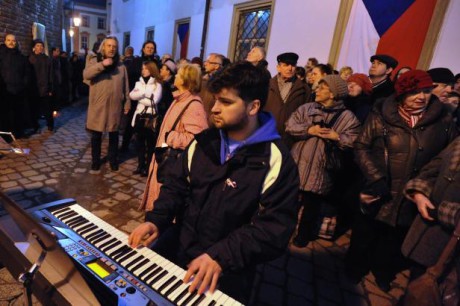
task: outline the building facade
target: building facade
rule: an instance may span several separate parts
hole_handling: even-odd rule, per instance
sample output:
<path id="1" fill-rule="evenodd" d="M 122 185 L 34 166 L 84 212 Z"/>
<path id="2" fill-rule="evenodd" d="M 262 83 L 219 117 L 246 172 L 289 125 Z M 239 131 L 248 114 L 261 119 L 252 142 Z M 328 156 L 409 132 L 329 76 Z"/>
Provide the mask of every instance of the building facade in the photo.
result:
<path id="1" fill-rule="evenodd" d="M 70 47 L 72 52 L 84 53 L 92 49 L 95 42 L 100 42 L 107 36 L 108 28 L 107 4 L 105 0 L 80 0 L 76 1 L 73 1 L 71 11 L 68 17 L 69 30 L 72 34 Z M 75 18 L 79 18 L 79 23 L 75 23 Z"/>
<path id="2" fill-rule="evenodd" d="M 183 57 L 190 58 L 213 52 L 222 53 L 232 60 L 243 58 L 250 48 L 255 45 L 265 46 L 270 72 L 276 73 L 276 55 L 290 50 L 299 54 L 299 65 L 304 65 L 309 57 L 315 57 L 321 62 L 333 62 L 337 57 L 334 47 L 337 43 L 337 28 L 340 22 L 342 5 L 353 0 L 251 0 L 197 0 L 191 1 L 171 0 L 167 1 L 155 0 L 111 0 L 110 22 L 111 34 L 118 38 L 122 46 L 131 45 L 138 56 L 143 42 L 147 39 L 154 39 L 157 44 L 158 54 L 170 53 L 176 59 Z M 450 1 L 444 13 L 441 25 L 430 55 L 430 61 L 423 68 L 445 66 L 460 72 L 460 63 L 457 59 L 456 51 L 460 48 L 456 33 L 460 25 L 460 1 Z"/>
<path id="3" fill-rule="evenodd" d="M 32 46 L 32 27 L 34 22 L 44 25 L 46 30 L 46 37 L 49 47 L 56 46 L 61 47 L 62 43 L 63 16 L 63 0 L 55 0 L 51 1 L 45 0 L 23 0 L 21 1 L 0 1 L 0 42 L 3 42 L 6 34 L 14 34 L 19 44 L 20 50 L 25 54 L 30 54 Z"/>

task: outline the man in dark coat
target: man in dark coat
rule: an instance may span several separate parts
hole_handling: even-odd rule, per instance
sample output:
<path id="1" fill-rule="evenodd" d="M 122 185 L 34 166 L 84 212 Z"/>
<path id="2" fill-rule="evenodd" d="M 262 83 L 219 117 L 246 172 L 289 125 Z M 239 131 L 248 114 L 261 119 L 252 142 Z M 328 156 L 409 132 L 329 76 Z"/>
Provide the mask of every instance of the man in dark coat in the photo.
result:
<path id="1" fill-rule="evenodd" d="M 245 62 L 230 66 L 210 81 L 210 90 L 217 97 L 211 113 L 215 127 L 199 133 L 177 162 L 173 170 L 172 179 L 163 185 L 153 211 L 147 212 L 146 221 L 133 231 L 129 239 L 131 247 L 137 247 L 144 236 L 148 237 L 144 244 L 148 245 L 161 235 L 154 248 L 166 243 L 177 249 L 167 256 L 180 265 L 189 267 L 183 281 L 188 282 L 194 276 L 188 292 L 198 289 L 198 296 L 208 289 L 213 292 L 218 282 L 220 290 L 243 303 L 247 303 L 256 264 L 276 258 L 286 249 L 297 220 L 297 192 L 299 181 L 296 166 L 288 150 L 280 140 L 272 115 L 261 110 L 266 99 L 268 82 L 261 71 L 249 63 Z M 172 227 L 176 218 L 176 239 L 169 238 L 167 229 Z"/>
<path id="2" fill-rule="evenodd" d="M 415 279 L 425 272 L 425 269 L 435 264 L 446 246 L 455 227 L 460 221 L 460 137 L 457 137 L 451 144 L 421 170 L 420 174 L 406 184 L 405 193 L 407 198 L 414 202 L 420 214 L 415 219 L 406 237 L 402 247 L 403 254 L 415 262 L 411 270 L 411 280 Z M 448 305 L 458 305 L 459 297 L 458 279 L 455 284 L 457 295 L 450 298 L 455 298 L 457 302 Z M 458 267 L 459 261 L 457 256 L 456 262 Z"/>
<path id="3" fill-rule="evenodd" d="M 52 64 L 49 58 L 44 52 L 44 45 L 43 41 L 37 39 L 33 41 L 33 52 L 29 57 L 29 62 L 31 63 L 33 71 L 32 76 L 32 98 L 30 102 L 33 116 L 33 125 L 36 131 L 39 127 L 38 119 L 40 114 L 43 114 L 46 118 L 48 130 L 51 131 L 54 129 L 54 123 L 52 103 L 52 93 L 53 87 Z"/>
<path id="4" fill-rule="evenodd" d="M 394 85 L 391 79 L 391 75 L 393 71 L 398 65 L 398 61 L 392 57 L 388 55 L 382 54 L 377 54 L 370 57 L 371 66 L 369 70 L 369 77 L 373 85 L 371 98 L 372 97 L 373 104 L 379 99 L 388 97 L 394 93 Z"/>
<path id="5" fill-rule="evenodd" d="M 1 95 L 0 109 L 0 131 L 10 131 L 17 137 L 22 137 L 26 121 L 29 112 L 25 100 L 25 93 L 30 81 L 30 71 L 28 62 L 26 57 L 19 52 L 15 36 L 8 33 L 5 37 L 4 47 L 2 47 L 0 63 L 0 88 Z"/>
<path id="6" fill-rule="evenodd" d="M 278 63 L 277 68 L 278 74 L 270 79 L 268 98 L 264 110 L 272 113 L 275 118 L 278 132 L 281 136 L 282 139 L 289 148 L 293 145 L 293 141 L 289 135 L 285 131 L 285 123 L 294 111 L 301 105 L 308 101 L 310 94 L 310 90 L 307 84 L 295 76 L 295 69 L 297 64 L 298 56 L 297 54 L 288 52 L 278 55 L 277 60 Z"/>

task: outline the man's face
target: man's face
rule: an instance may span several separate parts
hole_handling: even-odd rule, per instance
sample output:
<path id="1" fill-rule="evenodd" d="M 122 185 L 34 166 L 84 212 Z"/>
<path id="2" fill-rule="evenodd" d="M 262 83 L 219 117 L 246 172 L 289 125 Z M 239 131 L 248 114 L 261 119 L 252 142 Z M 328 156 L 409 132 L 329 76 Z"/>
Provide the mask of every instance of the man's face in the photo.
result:
<path id="1" fill-rule="evenodd" d="M 317 67 L 316 67 L 312 69 L 311 76 L 311 80 L 314 82 L 311 84 L 317 84 L 326 74 L 321 72 L 321 70 Z"/>
<path id="2" fill-rule="evenodd" d="M 5 43 L 6 47 L 11 49 L 15 48 L 17 44 L 16 39 L 14 35 L 13 35 L 10 34 L 5 37 Z"/>
<path id="3" fill-rule="evenodd" d="M 370 69 L 369 70 L 369 75 L 373 77 L 382 77 L 386 75 L 391 73 L 393 69 L 391 68 L 387 68 L 387 65 L 384 63 L 376 59 L 372 62 Z"/>
<path id="4" fill-rule="evenodd" d="M 448 96 L 452 91 L 452 87 L 450 84 L 442 83 L 437 83 L 435 82 L 432 84 L 437 86 L 433 89 L 432 93 L 438 97 L 440 101 L 444 103 L 448 103 Z"/>
<path id="5" fill-rule="evenodd" d="M 308 60 L 307 63 L 306 68 L 308 69 L 312 69 L 313 67 L 314 66 L 312 61 L 310 60 Z"/>
<path id="6" fill-rule="evenodd" d="M 113 58 L 116 54 L 118 46 L 117 47 L 117 42 L 113 39 L 107 39 L 104 45 L 103 52 L 106 58 Z"/>
<path id="7" fill-rule="evenodd" d="M 428 103 L 431 97 L 432 92 L 431 88 L 425 88 L 427 89 L 420 90 L 416 93 L 406 96 L 403 101 L 403 104 L 407 110 L 417 110 L 422 108 L 429 104 Z"/>
<path id="8" fill-rule="evenodd" d="M 211 73 L 218 70 L 221 67 L 222 63 L 220 59 L 216 56 L 210 55 L 210 57 L 209 55 L 204 63 L 205 72 L 207 73 Z"/>
<path id="9" fill-rule="evenodd" d="M 295 72 L 296 65 L 288 64 L 289 63 L 280 62 L 277 66 L 277 70 L 281 77 L 286 80 L 291 78 L 294 76 Z"/>
<path id="10" fill-rule="evenodd" d="M 460 92 L 460 78 L 458 78 L 454 84 L 454 90 L 458 92 Z"/>
<path id="11" fill-rule="evenodd" d="M 227 131 L 237 131 L 242 130 L 247 127 L 250 115 L 256 114 L 260 105 L 259 100 L 252 101 L 251 103 L 247 104 L 239 97 L 236 90 L 223 88 L 219 93 L 215 95 L 215 103 L 211 110 L 212 116 L 212 120 L 217 128 Z"/>
<path id="12" fill-rule="evenodd" d="M 143 49 L 142 49 L 145 56 L 152 56 L 155 52 L 156 51 L 155 48 L 154 44 L 150 43 L 149 43 L 145 45 Z"/>
<path id="13" fill-rule="evenodd" d="M 251 49 L 247 56 L 246 60 L 251 63 L 257 63 L 263 59 L 263 55 L 260 49 L 256 47 L 255 47 Z"/>
<path id="14" fill-rule="evenodd" d="M 39 43 L 38 43 L 34 46 L 33 50 L 34 54 L 39 55 L 37 54 L 42 54 L 44 52 L 44 48 L 43 44 Z"/>
<path id="15" fill-rule="evenodd" d="M 60 50 L 61 49 L 57 48 L 53 51 L 52 55 L 53 57 L 57 57 L 60 56 Z"/>

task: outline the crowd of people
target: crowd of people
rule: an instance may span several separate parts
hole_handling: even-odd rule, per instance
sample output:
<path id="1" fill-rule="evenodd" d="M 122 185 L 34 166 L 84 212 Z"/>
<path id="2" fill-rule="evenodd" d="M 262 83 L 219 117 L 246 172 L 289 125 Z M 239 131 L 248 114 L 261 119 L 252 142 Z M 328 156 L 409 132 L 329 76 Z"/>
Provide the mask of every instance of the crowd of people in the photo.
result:
<path id="1" fill-rule="evenodd" d="M 81 56 L 74 54 L 68 60 L 68 53 L 55 46 L 50 49 L 50 56 L 45 54 L 45 43 L 39 39 L 33 41 L 30 55 L 26 56 L 21 53 L 15 35 L 8 33 L 0 47 L 0 106 L 2 110 L 0 117 L 0 131 L 12 132 L 17 139 L 40 131 L 40 118 L 46 119 L 46 127 L 51 132 L 55 130 L 54 119 L 61 108 L 67 106 L 78 98 L 80 93 L 84 93 L 82 73 L 84 68 L 84 62 Z"/>
<path id="2" fill-rule="evenodd" d="M 201 292 L 219 287 L 242 302 L 249 302 L 248 284 L 254 277 L 255 265 L 279 256 L 291 243 L 293 248 L 303 248 L 316 239 L 334 239 L 348 228 L 352 229 L 350 247 L 345 258 L 345 271 L 351 282 L 358 283 L 371 271 L 380 289 L 389 291 L 396 274 L 410 267 L 412 280 L 418 278 L 439 256 L 460 216 L 459 169 L 460 77 L 444 66 L 425 71 L 410 67 L 398 67 L 398 60 L 391 55 L 377 54 L 370 58 L 369 71 L 354 72 L 351 66 L 337 70 L 310 57 L 305 67 L 298 66 L 299 55 L 290 51 L 277 56 L 277 74 L 272 77 L 267 68 L 264 49 L 257 46 L 248 52 L 246 60 L 232 64 L 223 54 L 211 53 L 203 63 L 200 58 L 173 60 L 169 54 L 158 57 L 156 42 L 147 40 L 142 46 L 140 56 L 135 56 L 133 47 L 127 46 L 121 56 L 116 37 L 108 37 L 86 59 L 82 77 L 89 86 L 89 104 L 86 128 L 91 131 L 92 174 L 101 173 L 101 144 L 104 131 L 109 135 L 108 159 L 112 172 L 119 168 L 119 151 L 128 152 L 134 135 L 138 165 L 133 174 L 147 177 L 146 188 L 139 207 L 146 215 L 145 222 L 132 232 L 129 239 L 132 247 L 150 246 L 187 269 L 185 281 L 192 281 L 191 291 Z M 60 50 L 53 50 L 53 61 L 43 55 L 43 43 L 35 40 L 33 53 L 28 60 L 18 52 L 11 35 L 7 35 L 0 60 L 3 103 L 7 112 L 2 112 L 2 128 L 15 131 L 25 99 L 23 89 L 34 83 L 34 108 L 39 106 L 49 129 L 53 129 L 54 97 L 76 92 L 55 84 L 79 82 L 79 78 L 70 74 L 67 79 L 57 72 L 76 61 L 74 55 L 69 62 L 56 59 Z M 177 160 L 165 179 L 161 156 L 168 148 Z M 455 286 L 451 291 L 446 306 L 460 301 L 458 275 L 454 274 Z M 138 123 L 142 114 L 149 114 L 155 124 L 148 126 Z M 122 143 L 119 149 L 119 132 L 123 120 L 127 123 L 123 129 Z M 457 260 L 452 263 L 451 275 L 460 264 Z M 16 61 L 18 65 L 4 65 Z"/>

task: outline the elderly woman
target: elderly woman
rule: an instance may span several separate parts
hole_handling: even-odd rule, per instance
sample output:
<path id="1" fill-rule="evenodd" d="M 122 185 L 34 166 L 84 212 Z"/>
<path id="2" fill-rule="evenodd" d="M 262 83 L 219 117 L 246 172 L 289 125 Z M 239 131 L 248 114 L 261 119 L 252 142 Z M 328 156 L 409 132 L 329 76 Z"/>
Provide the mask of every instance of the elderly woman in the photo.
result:
<path id="1" fill-rule="evenodd" d="M 390 290 L 390 284 L 396 274 L 406 266 L 400 250 L 402 242 L 416 214 L 415 207 L 404 198 L 403 189 L 408 180 L 418 175 L 420 169 L 449 144 L 457 134 L 454 124 L 444 105 L 431 92 L 434 83 L 427 72 L 419 70 L 413 70 L 402 74 L 395 84 L 396 94 L 377 104 L 369 115 L 361 133 L 355 143 L 355 152 L 356 160 L 365 178 L 366 184 L 361 194 L 363 212 L 375 212 L 366 218 L 362 214 L 360 220 L 356 220 L 351 239 L 351 243 L 346 260 L 346 272 L 354 281 L 358 281 L 371 269 L 376 279 L 377 285 L 384 291 Z"/>
<path id="2" fill-rule="evenodd" d="M 178 71 L 175 78 L 174 85 L 178 90 L 173 93 L 174 99 L 163 120 L 160 130 L 157 142 L 156 147 L 163 147 L 168 146 L 175 149 L 185 149 L 194 138 L 194 135 L 197 134 L 208 127 L 206 114 L 200 98 L 197 93 L 200 91 L 201 79 L 201 74 L 200 70 L 196 65 L 188 64 L 184 64 Z M 139 208 L 148 211 L 153 210 L 154 202 L 158 197 L 161 185 L 157 179 L 157 171 L 158 165 L 154 157 L 152 158 L 143 198 Z M 172 130 L 174 124 L 179 115 L 180 118 L 176 127 Z M 181 112 L 185 109 L 185 112 Z"/>
<path id="3" fill-rule="evenodd" d="M 315 239 L 319 236 L 323 238 L 333 238 L 336 210 L 329 197 L 334 183 L 335 175 L 340 169 L 341 165 L 338 155 L 346 149 L 350 149 L 359 132 L 360 123 L 350 110 L 346 110 L 342 100 L 347 94 L 347 84 L 337 75 L 327 75 L 320 80 L 316 92 L 316 99 L 314 103 L 308 103 L 301 106 L 292 114 L 286 123 L 286 132 L 293 136 L 297 141 L 293 146 L 291 153 L 299 168 L 301 197 L 303 211 L 300 221 L 297 235 L 294 239 L 294 246 L 303 247 L 307 246 L 308 242 Z M 318 231 L 322 222 L 328 220 L 330 226 Z M 320 217 L 320 213 L 324 216 L 324 220 Z"/>
<path id="4" fill-rule="evenodd" d="M 372 89 L 372 84 L 368 76 L 364 74 L 359 73 L 355 73 L 350 76 L 347 80 L 348 90 L 348 96 L 344 102 L 346 107 L 352 111 L 362 124 L 363 124 L 369 113 L 372 108 L 372 101 L 371 97 Z"/>
<path id="5" fill-rule="evenodd" d="M 111 170 L 118 171 L 118 133 L 122 111 L 127 114 L 130 108 L 129 90 L 127 70 L 123 64 L 119 59 L 118 46 L 118 40 L 114 37 L 108 37 L 100 44 L 99 53 L 92 55 L 88 55 L 87 65 L 83 73 L 84 79 L 90 83 L 89 103 L 87 121 L 87 128 L 92 132 L 91 141 L 91 150 L 92 158 L 91 173 L 97 173 L 100 171 L 101 161 L 100 157 L 101 153 L 102 133 L 109 132 L 109 139 L 108 158 Z"/>

